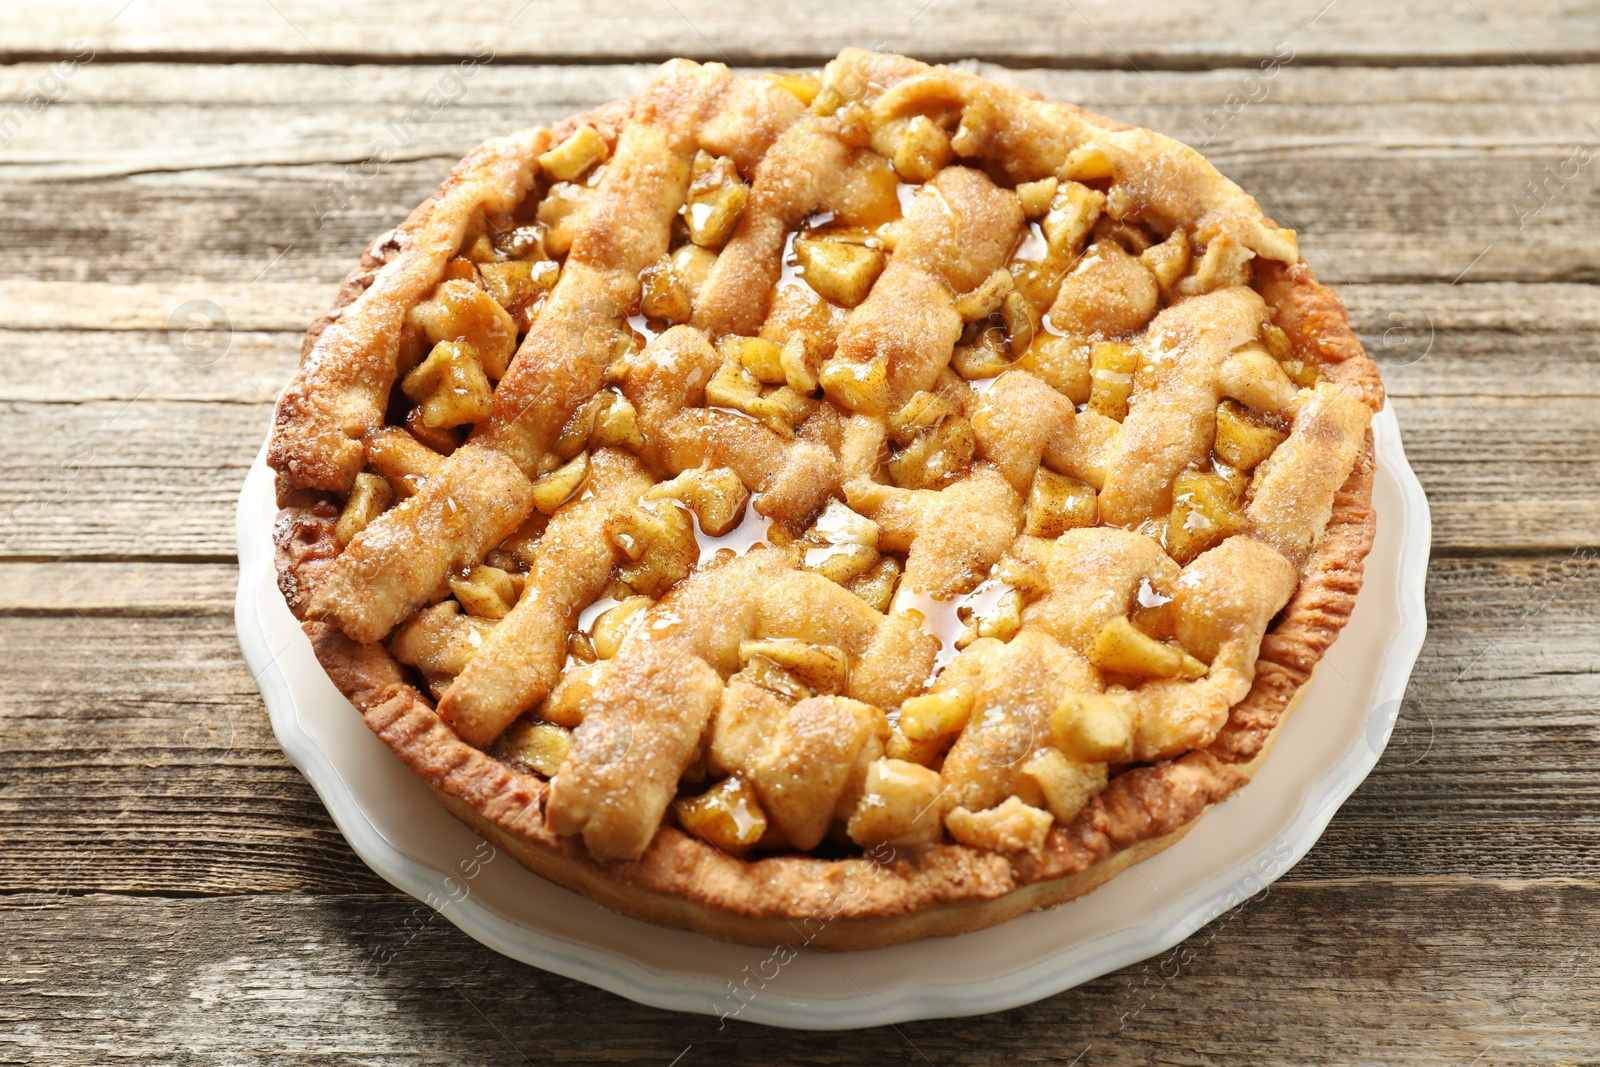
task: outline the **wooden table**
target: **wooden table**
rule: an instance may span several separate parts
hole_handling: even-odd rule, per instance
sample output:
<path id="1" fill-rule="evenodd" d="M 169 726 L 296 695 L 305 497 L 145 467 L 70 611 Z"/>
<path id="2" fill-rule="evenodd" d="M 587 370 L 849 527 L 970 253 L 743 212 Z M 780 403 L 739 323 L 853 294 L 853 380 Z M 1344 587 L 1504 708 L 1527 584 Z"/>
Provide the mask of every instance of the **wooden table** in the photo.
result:
<path id="1" fill-rule="evenodd" d="M 0 1062 L 280 1063 L 1258 1063 L 1600 1064 L 1600 717 L 1596 711 L 1600 519 L 1600 195 L 1600 5 L 1481 0 L 1246 0 L 1225 18 L 1173 0 L 711 3 L 674 0 L 514 2 L 475 13 L 430 0 L 349 8 L 303 0 L 185 5 L 172 0 L 12 4 L 0 37 L 0 364 L 0 954 Z M 475 142 L 635 91 L 656 61 L 676 54 L 749 66 L 816 64 L 845 44 L 874 44 L 937 60 L 985 59 L 987 72 L 1196 143 L 1301 238 L 1307 259 L 1342 292 L 1385 380 L 1434 512 L 1430 634 L 1389 750 L 1307 858 L 1278 883 L 1166 955 L 1007 1014 L 837 1034 L 792 1034 L 651 1010 L 496 956 L 365 869 L 277 746 L 234 636 L 234 504 L 307 325 L 370 237 L 399 221 Z"/>

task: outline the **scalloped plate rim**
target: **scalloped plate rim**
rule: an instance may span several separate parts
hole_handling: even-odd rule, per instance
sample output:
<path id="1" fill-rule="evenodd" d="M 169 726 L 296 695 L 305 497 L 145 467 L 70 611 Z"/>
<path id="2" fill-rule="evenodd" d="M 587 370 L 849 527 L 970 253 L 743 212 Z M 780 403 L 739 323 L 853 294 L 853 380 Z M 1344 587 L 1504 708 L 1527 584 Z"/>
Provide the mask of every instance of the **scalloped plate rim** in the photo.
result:
<path id="1" fill-rule="evenodd" d="M 328 704 L 328 690 L 349 710 L 362 732 L 387 753 L 320 670 L 285 671 L 285 661 L 311 656 L 310 646 L 276 591 L 270 532 L 275 512 L 263 445 L 240 494 L 237 531 L 241 575 L 234 611 L 242 650 L 261 689 L 277 740 L 320 797 L 354 851 L 387 882 L 426 903 L 484 946 L 531 965 L 651 1006 L 792 1028 L 840 1030 L 940 1017 L 980 1015 L 1031 1003 L 1174 947 L 1207 923 L 1282 877 L 1317 841 L 1338 808 L 1370 772 L 1387 744 L 1413 666 L 1426 634 L 1425 581 L 1432 533 L 1426 494 L 1409 466 L 1391 406 L 1373 419 L 1380 484 L 1400 514 L 1387 514 L 1375 486 L 1374 506 L 1380 511 L 1378 542 L 1368 560 L 1369 575 L 1381 549 L 1394 555 L 1393 615 L 1373 620 L 1386 627 L 1387 643 L 1374 665 L 1366 711 L 1346 725 L 1359 725 L 1359 735 L 1302 784 L 1291 817 L 1245 857 L 1165 895 L 1158 909 L 1064 948 L 1040 948 L 1034 957 L 974 976 L 974 951 L 1026 926 L 1029 933 L 1053 933 L 1086 901 L 1105 911 L 1114 899 L 1136 900 L 1146 891 L 1131 880 L 1198 861 L 1205 826 L 1221 830 L 1235 818 L 1258 813 L 1247 806 L 1225 802 L 1212 809 L 1183 841 L 1119 875 L 1091 895 L 999 926 L 952 938 L 935 938 L 859 953 L 801 952 L 809 980 L 835 971 L 844 982 L 837 997 L 774 987 L 782 970 L 746 1000 L 731 991 L 763 950 L 730 946 L 684 931 L 661 930 L 602 908 L 517 867 L 458 861 L 454 870 L 441 866 L 419 826 L 385 833 L 358 795 L 365 789 L 389 800 L 406 780 L 427 788 L 390 754 L 391 768 L 339 723 L 347 736 L 332 750 L 302 724 L 301 716 Z M 570 899 L 565 922 L 547 914 L 542 924 L 473 892 L 475 882 L 463 872 Z M 750 956 L 743 970 L 720 971 L 713 977 L 704 966 L 661 966 L 661 958 Z M 1306 716 L 1305 706 L 1285 726 L 1271 758 L 1238 796 L 1252 794 Z M 967 978 L 939 983 L 926 978 L 941 960 L 954 964 Z M 850 975 L 915 971 L 897 981 L 869 982 L 870 997 Z M 606 933 L 612 945 L 596 944 L 596 937 L 572 937 L 573 918 L 591 920 L 577 927 Z M 362 778 L 397 772 L 389 794 Z M 1334 684 L 1326 671 L 1319 670 L 1308 690 L 1306 704 L 1314 692 Z M 482 840 L 427 798 L 471 840 Z M 1326 660 L 1350 643 L 1342 638 Z"/>

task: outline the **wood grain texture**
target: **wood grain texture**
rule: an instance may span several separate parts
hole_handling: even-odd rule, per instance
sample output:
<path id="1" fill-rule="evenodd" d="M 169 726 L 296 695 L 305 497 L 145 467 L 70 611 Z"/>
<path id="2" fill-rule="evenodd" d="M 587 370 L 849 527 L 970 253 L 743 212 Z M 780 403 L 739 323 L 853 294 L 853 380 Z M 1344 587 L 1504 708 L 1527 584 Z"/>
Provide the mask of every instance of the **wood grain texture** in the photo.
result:
<path id="1" fill-rule="evenodd" d="M 149 893 L 336 892 L 355 865 L 310 789 L 279 753 L 234 635 L 228 565 L 7 564 L 0 571 L 8 589 L 24 589 L 26 601 L 0 615 L 0 735 L 8 740 L 0 755 L 0 838 L 17 846 L 0 872 L 0 893 L 33 889 Z M 1430 572 L 1430 637 L 1384 758 L 1290 880 L 1480 878 L 1536 881 L 1552 872 L 1600 885 L 1600 769 L 1593 757 L 1600 731 L 1591 696 L 1600 670 L 1600 553 L 1580 553 L 1511 560 L 1435 560 Z"/>
<path id="2" fill-rule="evenodd" d="M 186 290 L 152 289 L 136 285 L 96 287 L 19 280 L 0 284 L 0 315 L 10 327 L 0 331 L 0 401 L 79 402 L 98 399 L 264 401 L 274 395 L 295 367 L 306 320 L 332 301 L 337 283 L 304 283 L 299 303 L 240 298 L 195 286 Z M 1337 284 L 1353 326 L 1383 370 L 1386 390 L 1393 396 L 1423 395 L 1439 391 L 1487 396 L 1594 395 L 1597 356 L 1589 340 L 1600 327 L 1600 287 L 1582 284 L 1463 283 L 1452 285 L 1417 283 Z M 214 348 L 193 352 L 167 328 L 172 306 L 210 291 L 236 312 L 241 304 L 250 318 L 230 314 Z"/>
<path id="3" fill-rule="evenodd" d="M 487 60 L 463 69 L 460 64 L 334 68 L 320 63 L 195 65 L 153 62 L 80 65 L 64 82 L 57 104 L 22 117 L 3 146 L 10 176 L 54 179 L 258 165 L 291 165 L 364 160 L 377 143 L 391 144 L 402 159 L 456 160 L 470 144 L 508 130 L 543 124 L 640 90 L 655 68 L 649 64 L 522 66 Z M 962 63 L 969 70 L 1168 133 L 1208 151 L 1279 155 L 1342 147 L 1497 151 L 1563 148 L 1587 132 L 1600 91 L 1600 76 L 1593 65 L 1541 68 L 1522 64 L 1466 68 L 1319 67 L 1295 57 L 1268 74 L 1255 64 L 1191 73 L 1011 68 L 988 63 Z M 0 68 L 0 100 L 20 101 L 58 68 L 50 63 L 22 63 Z M 1529 106 L 1541 108 L 1538 124 L 1527 122 Z"/>
<path id="4" fill-rule="evenodd" d="M 1282 1049 L 1282 1062 L 1416 1064 L 1593 1064 L 1600 1002 L 1600 888 L 1582 885 L 1499 886 L 1491 884 L 1293 886 L 1280 883 L 1197 933 L 1183 948 L 1026 1007 L 977 1019 L 925 1021 L 844 1033 L 778 1033 L 742 1022 L 662 1013 L 489 954 L 419 902 L 390 894 L 171 900 L 23 896 L 0 919 L 6 962 L 15 971 L 0 1002 L 0 1058 L 40 1056 L 47 1062 L 539 1063 L 568 1061 L 649 1064 L 1019 1063 L 1120 1065 L 1240 1063 L 1244 1049 Z M 1536 917 L 1519 937 L 1495 936 L 1510 917 Z M 1418 924 L 1418 915 L 1450 916 L 1448 924 Z"/>
<path id="5" fill-rule="evenodd" d="M 337 282 L 357 248 L 396 223 L 435 187 L 467 147 L 498 133 L 548 121 L 637 90 L 648 67 L 480 67 L 455 103 L 436 111 L 415 110 L 456 68 L 192 67 L 163 64 L 90 65 L 67 82 L 63 101 L 29 117 L 0 150 L 0 241 L 15 251 L 0 266 L 0 308 L 16 309 L 23 321 L 124 326 L 135 294 L 145 323 L 159 327 L 179 301 L 202 295 L 222 304 L 240 328 L 262 328 L 261 308 L 315 314 L 301 282 Z M 1579 170 L 1534 201 L 1526 183 L 1551 181 L 1544 168 L 1561 170 L 1575 143 L 1596 140 L 1584 123 L 1600 123 L 1600 68 L 1332 69 L 1292 65 L 1247 89 L 1244 69 L 1194 74 L 983 70 L 1196 143 L 1279 220 L 1301 231 L 1305 256 L 1330 283 L 1452 281 L 1469 271 L 1473 281 L 1593 281 L 1600 256 L 1600 196 Z M 21 96 L 48 72 L 37 64 L 0 72 L 0 98 Z M 38 283 L 71 279 L 78 293 L 50 293 Z M 1239 92 L 1256 98 L 1232 110 L 1228 98 Z M 142 286 L 120 297 L 107 286 Z"/>
<path id="6" fill-rule="evenodd" d="M 257 286 L 328 280 L 375 236 L 393 227 L 445 177 L 454 159 L 392 162 L 367 179 L 359 174 L 362 155 L 351 162 L 151 173 L 137 178 L 29 179 L 0 183 L 0 237 L 13 252 L 0 267 L 0 283 L 74 282 L 92 287 L 76 297 L 61 293 L 51 299 L 94 306 L 107 285 L 161 286 L 173 291 L 144 321 L 159 326 L 180 299 L 211 295 L 194 281 L 254 300 Z M 1320 149 L 1297 156 L 1218 158 L 1217 162 L 1279 222 L 1300 232 L 1302 255 L 1330 283 L 1495 281 L 1593 282 L 1600 257 L 1600 196 L 1591 183 L 1572 184 L 1524 222 L 1516 212 L 1524 185 L 1562 162 L 1570 149 L 1554 148 L 1519 153 L 1403 151 L 1376 149 Z M 212 296 L 235 314 L 242 302 Z M 90 329 L 101 324 L 93 319 L 75 319 Z M 192 234 L 180 245 L 172 233 Z"/>
<path id="7" fill-rule="evenodd" d="M 159 615 L 186 617 L 231 611 L 238 582 L 238 569 L 234 563 L 16 562 L 0 562 L 0 588 L 7 590 L 0 609 L 0 616 L 80 616 L 92 628 L 100 624 L 87 621 L 91 617 L 106 616 L 126 618 Z"/>
<path id="8" fill-rule="evenodd" d="M 1225 12 L 1175 3 L 909 0 L 883 5 L 554 0 L 475 8 L 426 0 L 376 4 L 69 0 L 10 11 L 0 53 L 0 596 L 0 1063 L 1061 1063 L 1600 1064 L 1600 711 L 1600 493 L 1600 188 L 1573 148 L 1600 140 L 1600 8 L 1591 0 L 1562 4 L 1241 0 Z M 374 876 L 346 846 L 313 792 L 278 749 L 232 629 L 234 503 L 309 322 L 369 240 L 404 217 L 478 140 L 633 93 L 670 54 L 756 66 L 816 62 L 847 44 L 879 44 L 935 60 L 985 59 L 975 69 L 1195 143 L 1301 237 L 1306 258 L 1340 291 L 1377 359 L 1434 512 L 1429 638 L 1384 757 L 1307 858 L 1271 889 L 1164 955 L 1012 1013 L 839 1034 L 788 1034 L 653 1011 L 495 956 Z M 177 313 L 193 300 L 217 306 L 215 321 Z M 42 89 L 55 101 L 39 110 L 11 110 Z M 1264 58 L 1293 55 L 1271 78 L 1258 78 Z"/>
<path id="9" fill-rule="evenodd" d="M 1061 3 L 996 0 L 961 5 L 950 0 L 898 0 L 874 5 L 813 1 L 785 4 L 742 4 L 721 0 L 642 0 L 598 6 L 575 0 L 541 0 L 469 9 L 435 0 L 344 4 L 336 14 L 313 0 L 279 0 L 263 6 L 235 0 L 196 10 L 175 0 L 73 0 L 41 7 L 6 36 L 6 50 L 14 56 L 76 54 L 85 40 L 107 56 L 272 57 L 388 62 L 464 54 L 486 41 L 505 59 L 530 62 L 685 56 L 745 63 L 824 60 L 845 46 L 875 44 L 934 60 L 979 56 L 1014 63 L 1047 61 L 1050 65 L 1182 69 L 1252 61 L 1289 36 L 1316 62 L 1476 62 L 1533 59 L 1563 63 L 1600 54 L 1600 32 L 1592 3 L 1571 3 L 1548 9 L 1504 0 L 1480 0 L 1464 6 L 1433 0 L 1398 8 L 1375 0 L 1294 0 L 1288 3 L 1246 0 L 1220 12 L 1169 0 L 1141 6 L 1098 0 Z"/>
<path id="10" fill-rule="evenodd" d="M 182 342 L 167 331 L 38 331 L 0 333 L 0 401 L 7 401 L 14 446 L 0 453 L 0 557 L 227 557 L 233 550 L 232 518 L 237 494 L 270 421 L 270 404 L 298 360 L 299 332 L 243 331 L 216 338 L 203 366 L 184 361 Z M 1600 321 L 1600 292 L 1590 285 L 1448 284 L 1345 286 L 1354 324 L 1383 367 L 1411 462 L 1428 488 L 1434 514 L 1436 551 L 1444 553 L 1521 552 L 1600 544 L 1600 501 L 1594 494 L 1593 460 L 1600 452 L 1600 372 L 1591 340 Z M 181 435 L 160 432 L 170 424 L 184 427 Z"/>

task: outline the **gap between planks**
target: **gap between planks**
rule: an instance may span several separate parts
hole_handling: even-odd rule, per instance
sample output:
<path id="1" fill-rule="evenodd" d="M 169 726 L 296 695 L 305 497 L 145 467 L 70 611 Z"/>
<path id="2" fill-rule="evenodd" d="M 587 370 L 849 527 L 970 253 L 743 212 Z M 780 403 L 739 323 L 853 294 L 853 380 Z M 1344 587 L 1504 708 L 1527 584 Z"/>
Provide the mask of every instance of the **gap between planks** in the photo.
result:
<path id="1" fill-rule="evenodd" d="M 1118 73 L 1200 73 L 1255 68 L 1263 59 L 1261 52 L 1228 51 L 1167 54 L 1144 51 L 1113 56 L 1067 56 L 1018 51 L 931 48 L 911 50 L 915 58 L 931 64 L 988 63 L 1004 67 L 1060 71 L 1100 71 Z M 202 67 L 250 65 L 272 66 L 303 65 L 320 58 L 333 67 L 381 66 L 392 67 L 453 65 L 468 57 L 463 51 L 386 54 L 345 51 L 315 53 L 280 51 L 192 52 L 169 50 L 105 50 L 95 52 L 94 62 L 101 65 L 156 63 Z M 680 57 L 703 63 L 720 62 L 736 68 L 775 69 L 817 69 L 836 57 L 836 52 L 794 52 L 706 51 L 703 47 L 675 53 L 619 52 L 581 55 L 561 52 L 497 51 L 492 62 L 503 67 L 658 65 Z M 1317 52 L 1297 62 L 1302 68 L 1463 69 L 1530 64 L 1558 67 L 1600 64 L 1600 50 L 1545 51 L 1532 58 L 1513 46 L 1499 51 L 1479 51 L 1468 54 L 1338 52 Z M 0 64 L 51 63 L 76 60 L 79 54 L 69 49 L 20 50 L 0 48 Z"/>

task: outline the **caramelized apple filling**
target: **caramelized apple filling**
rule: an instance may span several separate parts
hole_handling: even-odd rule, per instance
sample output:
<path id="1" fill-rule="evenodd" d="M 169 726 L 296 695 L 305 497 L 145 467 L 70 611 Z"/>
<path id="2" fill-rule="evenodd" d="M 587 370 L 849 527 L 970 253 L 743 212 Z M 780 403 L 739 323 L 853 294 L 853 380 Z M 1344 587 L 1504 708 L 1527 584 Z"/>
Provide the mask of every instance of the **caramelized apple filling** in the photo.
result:
<path id="1" fill-rule="evenodd" d="M 947 840 L 1000 853 L 1037 853 L 1091 806 L 1122 767 L 1206 747 L 1251 686 L 1262 634 L 1290 597 L 1364 444 L 1370 410 L 1319 371 L 1316 352 L 1295 349 L 1257 284 L 1266 263 L 1295 263 L 1294 236 L 1271 225 L 1238 189 L 1185 155 L 1140 163 L 1154 149 L 975 79 L 914 69 L 863 79 L 855 56 L 812 76 L 773 75 L 747 82 L 716 66 L 669 65 L 624 121 L 583 124 L 541 142 L 524 201 L 479 212 L 398 329 L 386 423 L 363 433 L 360 469 L 343 494 L 336 561 L 312 608 L 361 641 L 381 640 L 439 702 L 440 716 L 466 740 L 549 782 L 544 818 L 600 859 L 638 857 L 664 819 L 727 855 L 832 847 L 921 849 Z M 1193 175 L 1186 199 L 1163 192 L 1163 167 Z"/>

